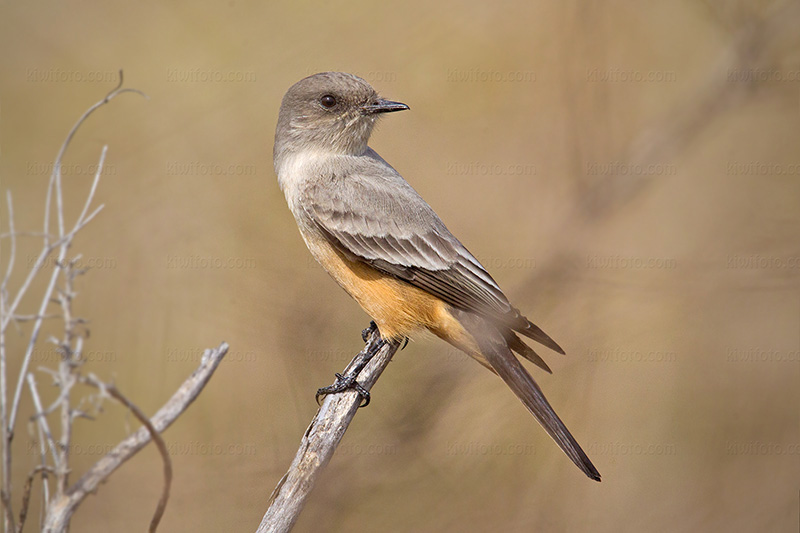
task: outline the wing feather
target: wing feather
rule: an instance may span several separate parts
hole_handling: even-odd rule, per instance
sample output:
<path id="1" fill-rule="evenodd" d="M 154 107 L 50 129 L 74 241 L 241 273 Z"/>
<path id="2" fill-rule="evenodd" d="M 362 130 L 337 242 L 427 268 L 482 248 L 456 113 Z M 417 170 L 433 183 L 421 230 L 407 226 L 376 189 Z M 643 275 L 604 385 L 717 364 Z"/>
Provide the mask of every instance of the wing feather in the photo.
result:
<path id="1" fill-rule="evenodd" d="M 317 180 L 304 191 L 303 205 L 309 218 L 328 239 L 347 256 L 367 263 L 384 272 L 407 282 L 440 298 L 452 306 L 493 319 L 559 352 L 564 353 L 556 343 L 513 308 L 495 281 L 482 265 L 449 231 L 434 211 L 398 173 L 375 154 L 373 158 L 358 158 L 347 173 L 330 172 L 329 179 Z"/>

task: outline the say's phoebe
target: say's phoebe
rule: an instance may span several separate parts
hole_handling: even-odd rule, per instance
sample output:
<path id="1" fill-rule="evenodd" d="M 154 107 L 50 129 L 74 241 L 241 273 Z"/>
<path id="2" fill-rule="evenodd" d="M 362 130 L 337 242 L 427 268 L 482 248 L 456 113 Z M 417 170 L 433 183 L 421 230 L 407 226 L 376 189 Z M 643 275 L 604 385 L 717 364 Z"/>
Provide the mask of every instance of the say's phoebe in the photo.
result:
<path id="1" fill-rule="evenodd" d="M 461 350 L 501 377 L 572 461 L 590 478 L 600 481 L 600 474 L 554 411 L 533 379 L 513 354 L 512 350 L 550 373 L 547 364 L 517 336 L 517 332 L 563 354 L 561 347 L 513 307 L 488 272 L 448 229 L 433 210 L 399 173 L 367 145 L 377 118 L 383 113 L 410 109 L 405 104 L 382 99 L 366 81 L 349 73 L 327 72 L 309 76 L 289 88 L 282 101 L 275 136 L 274 163 L 279 182 L 308 249 L 325 270 L 350 294 L 374 320 L 383 339 L 401 340 L 426 329 Z"/>

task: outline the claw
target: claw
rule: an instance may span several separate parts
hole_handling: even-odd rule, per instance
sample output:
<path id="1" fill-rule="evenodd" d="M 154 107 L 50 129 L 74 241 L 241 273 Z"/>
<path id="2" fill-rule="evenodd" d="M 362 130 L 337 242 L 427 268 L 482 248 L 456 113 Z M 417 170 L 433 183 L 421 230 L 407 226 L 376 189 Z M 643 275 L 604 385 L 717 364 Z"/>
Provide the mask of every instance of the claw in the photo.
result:
<path id="1" fill-rule="evenodd" d="M 320 405 L 320 397 L 330 394 L 334 394 L 348 390 L 355 390 L 361 398 L 360 407 L 366 407 L 370 402 L 370 393 L 362 385 L 357 382 L 357 377 L 361 371 L 367 364 L 380 350 L 387 342 L 379 334 L 375 343 L 369 344 L 360 352 L 349 366 L 352 369 L 345 375 L 338 373 L 335 374 L 336 380 L 334 384 L 317 390 L 315 397 L 318 405 Z M 371 321 L 369 326 L 362 331 L 362 338 L 366 344 L 374 333 L 379 329 L 374 321 Z"/>
<path id="2" fill-rule="evenodd" d="M 347 390 L 355 390 L 362 399 L 359 408 L 368 406 L 371 400 L 370 393 L 365 388 L 356 381 L 356 377 L 352 375 L 344 376 L 340 373 L 336 373 L 336 382 L 330 386 L 318 389 L 315 396 L 317 404 L 320 405 L 320 397 L 332 394 L 343 392 Z"/>
<path id="3" fill-rule="evenodd" d="M 371 335 L 377 328 L 376 322 L 372 321 L 371 321 L 369 326 L 363 330 L 362 331 L 362 338 L 365 343 L 366 343 Z"/>

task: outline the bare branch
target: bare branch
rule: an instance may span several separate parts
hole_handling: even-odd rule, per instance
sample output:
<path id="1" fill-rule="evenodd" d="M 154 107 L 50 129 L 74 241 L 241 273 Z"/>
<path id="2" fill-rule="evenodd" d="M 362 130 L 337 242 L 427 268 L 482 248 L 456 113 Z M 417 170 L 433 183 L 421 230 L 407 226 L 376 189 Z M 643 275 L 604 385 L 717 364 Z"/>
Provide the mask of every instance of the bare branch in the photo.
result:
<path id="1" fill-rule="evenodd" d="M 61 314 L 50 314 L 45 316 L 37 315 L 14 315 L 12 319 L 16 322 L 25 322 L 35 320 L 40 318 L 44 320 L 61 318 Z"/>
<path id="2" fill-rule="evenodd" d="M 1 284 L 0 285 L 0 289 L 5 295 L 8 281 L 12 273 L 15 260 L 16 250 L 16 233 L 14 224 L 13 207 L 12 196 L 10 191 L 7 191 L 6 198 L 7 196 L 7 204 L 9 213 L 8 217 L 9 221 L 10 249 L 10 254 L 6 272 Z"/>
<path id="3" fill-rule="evenodd" d="M 56 459 L 55 444 L 46 419 L 35 425 L 38 431 L 40 454 L 40 465 L 43 466 L 47 464 L 47 453 L 48 445 L 54 460 Z M 49 487 L 46 474 L 43 477 L 40 517 L 40 525 L 46 508 L 46 502 L 50 500 Z M 29 374 L 27 379 L 32 395 L 35 407 L 41 411 L 41 400 L 39 396 L 35 380 L 32 374 Z"/>
<path id="4" fill-rule="evenodd" d="M 65 153 L 78 129 L 93 112 L 120 94 L 127 92 L 133 92 L 148 98 L 145 94 L 138 90 L 122 88 L 123 78 L 122 71 L 120 71 L 120 82 L 117 87 L 88 109 L 76 122 L 68 134 L 57 155 L 47 194 L 44 225 L 45 244 L 42 253 L 8 309 L 5 309 L 0 325 L 0 332 L 4 332 L 16 309 L 35 276 L 43 265 L 46 258 L 59 245 L 58 263 L 63 263 L 69 244 L 76 233 L 90 221 L 103 207 L 98 207 L 90 215 L 86 214 L 95 192 L 107 151 L 106 147 L 102 149 L 98 171 L 95 175 L 89 195 L 83 209 L 72 230 L 68 234 L 64 235 L 63 212 L 60 184 L 61 164 Z M 24 377 L 27 373 L 34 346 L 38 338 L 42 320 L 35 321 L 29 344 L 24 357 L 11 409 L 8 418 L 8 427 L 13 428 L 18 410 Z M 54 187 L 56 189 L 59 224 L 59 241 L 51 246 L 49 238 L 49 222 L 51 199 Z M 53 292 L 59 269 L 54 269 L 37 315 L 45 316 L 46 308 Z"/>
<path id="5" fill-rule="evenodd" d="M 86 321 L 73 314 L 72 303 L 76 293 L 73 287 L 74 280 L 87 270 L 78 266 L 80 255 L 68 259 L 67 254 L 77 233 L 99 213 L 103 206 L 92 207 L 109 147 L 103 146 L 89 192 L 70 230 L 66 221 L 61 172 L 64 156 L 79 128 L 93 112 L 121 93 L 139 91 L 122 88 L 123 79 L 121 71 L 119 85 L 87 110 L 71 128 L 56 157 L 45 200 L 44 228 L 40 234 L 28 233 L 43 238 L 43 246 L 34 265 L 29 270 L 13 298 L 8 295 L 7 286 L 14 266 L 18 233 L 13 223 L 13 204 L 8 193 L 9 232 L 0 236 L 10 238 L 11 253 L 4 278 L 0 282 L 0 358 L 2 416 L 3 478 L 1 496 L 6 532 L 21 531 L 28 514 L 33 483 L 37 474 L 41 472 L 44 479 L 42 528 L 46 531 L 67 531 L 70 519 L 80 502 L 125 461 L 131 457 L 151 440 L 155 441 L 163 460 L 164 488 L 150 525 L 150 531 L 155 531 L 165 511 L 172 481 L 172 466 L 167 447 L 160 434 L 191 404 L 207 383 L 228 349 L 225 343 L 205 353 L 199 367 L 156 415 L 152 421 L 114 386 L 104 383 L 94 376 L 85 377 L 80 373 Z M 87 398 L 77 398 L 74 406 L 70 394 L 76 382 L 92 385 L 100 390 L 100 396 L 110 396 L 126 406 L 144 426 L 124 440 L 86 472 L 77 482 L 71 485 L 69 458 L 74 419 L 89 416 L 81 409 Z M 40 463 L 30 474 L 23 490 L 19 523 L 15 524 L 10 488 L 11 444 L 20 406 L 22 389 L 26 379 L 37 412 L 30 418 L 39 435 Z M 39 339 L 43 320 L 59 316 L 65 323 L 61 339 L 50 338 L 61 358 L 57 369 L 47 369 L 59 390 L 58 399 L 49 407 L 44 409 L 33 375 L 28 372 L 34 347 Z M 21 365 L 18 382 L 9 408 L 6 375 L 5 333 L 9 324 L 30 320 L 33 325 Z M 17 314 L 17 309 L 38 274 L 49 264 L 48 259 L 55 252 L 53 267 L 36 313 Z M 47 414 L 60 410 L 60 434 L 57 438 L 51 431 Z M 50 231 L 51 208 L 54 204 L 58 227 L 54 235 Z M 56 492 L 50 497 L 47 473 L 54 473 Z M 61 306 L 61 314 L 47 314 L 48 305 L 55 302 Z M 53 467 L 48 466 L 48 447 L 52 455 Z"/>
<path id="6" fill-rule="evenodd" d="M 45 480 L 44 484 L 46 487 L 46 478 L 48 473 L 54 473 L 53 469 L 45 465 L 39 465 L 32 470 L 29 474 L 23 489 L 23 493 L 22 502 L 19 519 L 19 523 L 16 529 L 17 533 L 21 532 L 24 526 L 27 516 L 30 500 L 30 496 L 32 489 L 33 481 L 37 474 L 41 473 L 44 480 Z"/>
<path id="7" fill-rule="evenodd" d="M 5 508 L 4 523 L 6 530 L 13 526 L 13 512 L 11 508 L 9 491 L 11 486 L 11 452 L 8 445 L 10 441 L 10 428 L 8 424 L 7 356 L 5 346 L 5 328 L 0 331 L 0 423 L 2 427 L 0 431 L 0 438 L 2 438 L 2 481 L 0 487 L 2 502 Z M 7 191 L 7 199 L 9 214 L 10 248 L 10 255 L 6 273 L 0 285 L 0 323 L 7 313 L 7 284 L 13 270 L 16 252 L 16 238 L 13 213 L 13 204 L 10 191 Z M 14 313 L 8 313 L 10 317 Z"/>
<path id="8" fill-rule="evenodd" d="M 92 105 L 77 121 L 69 132 L 55 160 L 47 197 L 44 226 L 44 233 L 49 235 L 49 224 L 50 202 L 53 185 L 60 186 L 61 164 L 65 153 L 68 147 L 77 131 L 86 119 L 99 108 L 108 103 L 114 98 L 120 94 L 128 92 L 137 93 L 146 99 L 150 99 L 144 92 L 134 89 L 127 88 L 123 89 L 122 87 L 124 80 L 123 71 L 119 70 L 119 84 L 101 100 Z M 59 235 L 63 237 L 63 221 L 59 223 L 60 231 Z M 59 210 L 60 216 L 63 216 L 63 211 Z M 56 201 L 60 202 L 60 193 L 58 192 L 59 197 Z M 105 153 L 105 146 L 103 152 L 103 158 Z"/>
<path id="9" fill-rule="evenodd" d="M 68 489 L 64 497 L 55 500 L 50 504 L 43 529 L 47 531 L 63 531 L 78 505 L 118 468 L 139 451 L 151 440 L 151 435 L 147 428 L 141 428 L 122 441 L 96 463 L 76 482 Z M 228 349 L 227 343 L 223 343 L 218 347 L 204 351 L 200 365 L 168 401 L 150 420 L 152 427 L 159 433 L 163 432 L 182 414 L 201 392 L 222 360 Z"/>
<path id="10" fill-rule="evenodd" d="M 350 423 L 354 417 L 361 401 L 359 394 L 355 390 L 326 396 L 320 408 L 303 436 L 300 446 L 288 472 L 282 478 L 271 496 L 270 505 L 263 518 L 257 532 L 262 533 L 287 532 L 292 528 L 320 474 L 332 457 Z M 388 364 L 400 344 L 391 342 L 383 345 L 359 374 L 359 384 L 369 391 Z M 372 334 L 363 350 L 350 364 L 345 373 L 352 368 L 357 360 L 368 350 L 376 348 L 380 341 L 377 329 Z"/>
<path id="11" fill-rule="evenodd" d="M 0 500 L 3 506 L 5 517 L 5 525 L 6 531 L 16 531 L 16 525 L 14 520 L 13 509 L 11 505 L 10 496 L 9 492 L 3 489 L 0 493 Z"/>
<path id="12" fill-rule="evenodd" d="M 64 157 L 77 131 L 92 113 L 121 93 L 139 91 L 122 88 L 123 78 L 120 71 L 119 85 L 92 106 L 75 122 L 58 152 L 51 175 L 45 200 L 44 227 L 41 233 L 18 233 L 15 227 L 11 194 L 7 193 L 9 213 L 9 231 L 1 236 L 10 238 L 10 258 L 0 285 L 0 422 L 2 434 L 2 500 L 5 531 L 15 531 L 14 515 L 11 503 L 11 447 L 26 376 L 38 413 L 33 419 L 40 434 L 42 468 L 47 464 L 46 442 L 54 456 L 58 492 L 64 492 L 68 487 L 69 464 L 68 459 L 72 422 L 77 413 L 71 408 L 69 393 L 76 380 L 82 341 L 80 326 L 85 323 L 82 319 L 71 317 L 72 280 L 84 270 L 76 267 L 76 258 L 66 263 L 67 253 L 76 234 L 98 214 L 102 205 L 91 210 L 107 153 L 107 146 L 103 147 L 90 189 L 81 211 L 70 231 L 65 220 L 61 170 Z M 47 424 L 46 415 L 33 378 L 28 371 L 44 320 L 53 317 L 46 313 L 56 289 L 56 282 L 63 271 L 66 281 L 65 288 L 58 292 L 66 327 L 64 339 L 57 343 L 63 355 L 56 378 L 61 390 L 57 404 L 61 409 L 62 432 L 58 444 Z M 9 324 L 27 320 L 34 322 L 21 364 L 13 399 L 9 405 L 5 335 Z M 43 238 L 43 246 L 34 265 L 27 271 L 24 279 L 13 298 L 9 295 L 7 286 L 13 270 L 16 256 L 16 238 L 23 235 L 33 235 Z M 57 255 L 37 312 L 17 315 L 17 308 L 26 296 L 36 277 L 45 267 L 47 259 L 58 249 Z M 52 203 L 56 203 L 57 235 L 50 234 L 50 220 Z M 22 522 L 27 514 L 29 488 L 24 496 Z M 46 482 L 44 488 L 45 502 L 50 499 Z"/>
<path id="13" fill-rule="evenodd" d="M 101 151 L 101 154 L 98 161 L 97 170 L 94 176 L 91 187 L 83 208 L 77 220 L 76 227 L 85 219 L 87 223 L 92 218 L 86 219 L 86 215 L 95 195 L 104 164 L 107 153 L 108 145 L 104 145 Z"/>
<path id="14" fill-rule="evenodd" d="M 152 519 L 149 530 L 151 533 L 155 532 L 165 510 L 169 497 L 172 478 L 172 465 L 168 450 L 164 441 L 160 434 L 153 426 L 151 422 L 139 408 L 123 395 L 119 391 L 113 384 L 109 384 L 102 382 L 91 374 L 82 381 L 96 387 L 121 403 L 130 410 L 139 421 L 145 426 L 159 451 L 163 461 L 164 487 Z"/>
<path id="15" fill-rule="evenodd" d="M 41 401 L 33 374 L 29 373 L 27 377 L 27 381 L 36 410 L 36 412 L 30 419 L 36 422 L 41 434 L 43 434 L 44 439 L 41 439 L 42 454 L 43 458 L 46 454 L 44 447 L 46 442 L 51 452 L 56 469 L 59 464 L 55 441 L 50 430 L 46 415 L 42 408 Z"/>

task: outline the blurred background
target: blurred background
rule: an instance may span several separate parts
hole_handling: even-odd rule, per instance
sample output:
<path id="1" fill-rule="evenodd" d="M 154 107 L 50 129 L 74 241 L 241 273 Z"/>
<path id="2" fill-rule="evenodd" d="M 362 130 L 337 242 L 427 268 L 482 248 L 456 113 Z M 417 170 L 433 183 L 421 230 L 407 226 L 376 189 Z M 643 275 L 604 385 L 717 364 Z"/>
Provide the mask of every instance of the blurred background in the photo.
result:
<path id="1" fill-rule="evenodd" d="M 200 397 L 166 433 L 176 475 L 162 531 L 254 531 L 316 408 L 313 395 L 358 352 L 368 317 L 310 258 L 275 180 L 272 164 L 273 133 L 281 97 L 292 83 L 318 71 L 342 70 L 364 77 L 384 96 L 410 104 L 411 111 L 384 117 L 370 144 L 414 186 L 499 282 L 516 306 L 566 348 L 566 357 L 540 350 L 555 373 L 532 370 L 551 402 L 603 475 L 602 483 L 591 482 L 566 458 L 499 379 L 437 339 L 417 338 L 395 358 L 376 386 L 370 407 L 360 411 L 297 524 L 296 531 L 780 531 L 798 531 L 800 450 L 800 7 L 791 1 L 435 3 L 228 1 L 195 3 L 3 2 L 0 13 L 0 189 L 12 191 L 17 230 L 41 231 L 47 181 L 57 152 L 74 120 L 116 85 L 122 67 L 126 84 L 149 95 L 123 94 L 92 116 L 76 136 L 63 164 L 67 220 L 80 213 L 102 145 L 110 146 L 96 201 L 106 208 L 78 237 L 72 250 L 90 270 L 77 281 L 76 311 L 89 322 L 85 370 L 111 381 L 147 413 L 154 413 L 197 366 L 202 349 L 227 341 L 232 349 Z M 74 532 L 145 530 L 161 489 L 161 462 L 151 445 L 124 466 L 80 507 L 72 522 Z M 109 403 L 96 420 L 75 422 L 74 480 L 139 423 Z M 14 456 L 15 507 L 25 478 L 37 459 L 25 426 L 33 407 L 24 402 Z M 32 237 L 21 241 L 10 286 L 19 286 L 41 243 Z M 8 340 L 10 375 L 15 376 L 30 323 L 21 323 Z M 52 345 L 39 343 L 33 367 L 57 364 Z M 44 396 L 55 394 L 47 374 L 36 372 Z M 0 270 L 8 261 L 8 240 L 0 241 Z M 8 231 L 8 208 L 1 202 L 0 227 Z M 20 311 L 34 313 L 39 299 L 30 297 Z M 52 321 L 42 338 L 59 333 L 59 323 Z"/>

